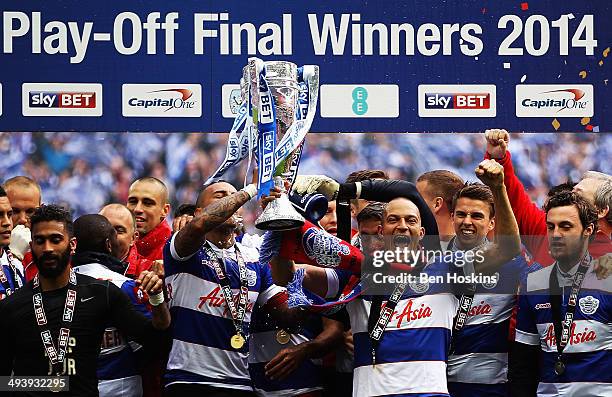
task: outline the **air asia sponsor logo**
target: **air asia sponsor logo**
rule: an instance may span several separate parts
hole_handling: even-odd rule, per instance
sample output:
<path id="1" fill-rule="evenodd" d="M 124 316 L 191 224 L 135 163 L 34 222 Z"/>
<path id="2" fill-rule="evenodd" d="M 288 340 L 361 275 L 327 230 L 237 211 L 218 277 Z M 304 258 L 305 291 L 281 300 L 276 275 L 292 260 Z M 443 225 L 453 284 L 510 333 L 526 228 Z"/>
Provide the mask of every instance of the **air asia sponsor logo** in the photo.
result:
<path id="1" fill-rule="evenodd" d="M 201 86 L 198 84 L 180 85 L 162 84 L 123 84 L 122 89 L 123 98 L 122 107 L 122 112 L 124 117 L 201 117 Z"/>
<path id="2" fill-rule="evenodd" d="M 595 341 L 597 337 L 595 331 L 591 330 L 586 326 L 581 332 L 576 332 L 576 323 L 573 323 L 570 330 L 569 345 L 576 345 L 593 341 Z M 554 327 L 551 323 L 547 329 L 544 341 L 548 347 L 552 348 L 556 346 L 557 344 L 555 336 Z"/>
<path id="3" fill-rule="evenodd" d="M 419 101 L 419 117 L 494 117 L 496 113 L 496 90 L 494 85 L 419 85 L 418 91 Z"/>
<path id="4" fill-rule="evenodd" d="M 593 117 L 593 89 L 591 85 L 564 86 L 562 85 L 516 85 L 516 113 L 517 117 Z"/>
<path id="5" fill-rule="evenodd" d="M 468 313 L 468 316 L 473 317 L 471 316 L 484 315 L 491 314 L 492 310 L 491 306 L 487 303 L 485 301 L 481 301 L 480 304 L 476 305 L 477 306 L 472 306 Z"/>
<path id="6" fill-rule="evenodd" d="M 199 301 L 200 301 L 196 308 L 201 309 L 205 304 L 210 308 L 214 308 L 223 307 L 223 311 L 222 316 L 227 317 L 231 317 L 230 311 L 226 304 L 226 301 L 221 290 L 219 285 L 208 294 L 204 296 L 200 296 Z M 249 300 L 246 310 L 248 312 L 252 312 L 254 302 Z M 237 308 L 239 298 L 239 294 L 235 294 L 233 297 L 234 302 Z"/>
<path id="7" fill-rule="evenodd" d="M 22 111 L 24 116 L 102 116 L 102 86 L 99 84 L 71 84 L 49 83 L 24 83 L 22 86 Z"/>
<path id="8" fill-rule="evenodd" d="M 401 313 L 396 310 L 392 313 L 390 323 L 396 322 L 396 328 L 401 328 L 402 325 L 426 318 L 430 318 L 432 315 L 432 311 L 430 307 L 422 303 L 417 307 L 413 308 L 414 299 L 408 300 Z"/>

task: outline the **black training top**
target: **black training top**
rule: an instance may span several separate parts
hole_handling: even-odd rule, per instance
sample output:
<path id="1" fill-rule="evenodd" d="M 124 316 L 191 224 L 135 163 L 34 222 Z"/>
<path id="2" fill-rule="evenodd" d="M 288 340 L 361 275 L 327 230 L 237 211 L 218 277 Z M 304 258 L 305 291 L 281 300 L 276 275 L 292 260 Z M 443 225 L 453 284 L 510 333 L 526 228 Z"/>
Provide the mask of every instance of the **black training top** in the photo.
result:
<path id="1" fill-rule="evenodd" d="M 109 281 L 99 280 L 77 273 L 77 295 L 76 308 L 70 328 L 70 334 L 62 376 L 69 376 L 69 393 L 60 393 L 67 396 L 98 396 L 96 370 L 103 332 L 107 326 L 115 326 L 126 335 L 141 341 L 155 334 L 151 321 L 136 310 L 125 293 Z M 10 376 L 12 371 L 15 376 L 48 376 L 52 375 L 50 362 L 47 358 L 34 312 L 33 299 L 33 282 L 28 284 L 0 302 L 0 376 Z M 42 293 L 44 309 L 55 347 L 57 350 L 58 337 L 68 286 L 60 289 Z M 26 392 L 13 395 L 34 396 L 58 395 L 45 392 Z"/>

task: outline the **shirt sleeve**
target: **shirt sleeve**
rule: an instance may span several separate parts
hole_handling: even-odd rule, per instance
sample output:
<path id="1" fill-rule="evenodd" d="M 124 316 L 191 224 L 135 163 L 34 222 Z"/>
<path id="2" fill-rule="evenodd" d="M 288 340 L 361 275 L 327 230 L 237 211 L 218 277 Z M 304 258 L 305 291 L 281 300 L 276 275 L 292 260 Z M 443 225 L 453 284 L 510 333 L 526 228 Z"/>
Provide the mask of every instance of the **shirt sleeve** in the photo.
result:
<path id="1" fill-rule="evenodd" d="M 121 289 L 129 298 L 134 307 L 136 311 L 144 315 L 145 317 L 150 318 L 152 317 L 150 308 L 145 294 L 140 290 L 138 288 L 133 280 L 127 280 L 122 284 Z"/>
<path id="2" fill-rule="evenodd" d="M 180 257 L 175 250 L 175 239 L 177 234 L 175 232 L 165 245 L 163 251 L 163 262 L 165 274 L 165 278 L 182 271 L 188 267 L 196 267 L 201 266 L 197 263 L 198 259 L 197 252 L 186 257 Z"/>
<path id="3" fill-rule="evenodd" d="M 536 346 L 540 344 L 539 336 L 534 316 L 531 308 L 529 296 L 527 293 L 527 284 L 524 279 L 519 288 L 518 307 L 515 342 L 517 342 L 529 345 Z"/>
<path id="4" fill-rule="evenodd" d="M 535 257 L 538 262 L 546 263 L 546 261 L 550 262 L 546 249 L 542 249 L 542 245 L 547 243 L 544 237 L 547 233 L 545 212 L 535 204 L 527 193 L 524 186 L 518 178 L 513 168 L 512 157 L 508 150 L 505 157 L 496 161 L 502 165 L 504 169 L 504 182 L 510 203 L 518 224 L 520 233 L 523 241 L 529 252 Z M 488 159 L 491 157 L 487 154 L 484 158 Z"/>

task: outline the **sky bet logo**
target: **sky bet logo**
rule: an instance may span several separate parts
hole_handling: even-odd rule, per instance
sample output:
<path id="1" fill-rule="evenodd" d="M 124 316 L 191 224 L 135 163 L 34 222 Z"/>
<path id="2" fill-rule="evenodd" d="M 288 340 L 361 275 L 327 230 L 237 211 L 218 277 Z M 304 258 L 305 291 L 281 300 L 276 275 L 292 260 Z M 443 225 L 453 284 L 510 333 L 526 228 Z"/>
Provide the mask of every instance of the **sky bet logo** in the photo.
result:
<path id="1" fill-rule="evenodd" d="M 496 89 L 494 85 L 419 85 L 418 89 L 419 103 L 419 117 L 495 117 L 496 113 Z"/>
<path id="2" fill-rule="evenodd" d="M 24 83 L 22 86 L 22 112 L 24 116 L 102 116 L 102 84 L 36 83 Z"/>
<path id="3" fill-rule="evenodd" d="M 29 106 L 32 108 L 96 108 L 96 96 L 95 92 L 29 92 Z"/>
<path id="4" fill-rule="evenodd" d="M 490 95 L 487 93 L 457 93 L 453 94 L 449 93 L 437 93 L 433 94 L 425 94 L 426 109 L 490 109 Z"/>
<path id="5" fill-rule="evenodd" d="M 122 89 L 122 113 L 124 117 L 201 117 L 202 112 L 201 95 L 201 85 L 197 84 L 123 84 Z"/>

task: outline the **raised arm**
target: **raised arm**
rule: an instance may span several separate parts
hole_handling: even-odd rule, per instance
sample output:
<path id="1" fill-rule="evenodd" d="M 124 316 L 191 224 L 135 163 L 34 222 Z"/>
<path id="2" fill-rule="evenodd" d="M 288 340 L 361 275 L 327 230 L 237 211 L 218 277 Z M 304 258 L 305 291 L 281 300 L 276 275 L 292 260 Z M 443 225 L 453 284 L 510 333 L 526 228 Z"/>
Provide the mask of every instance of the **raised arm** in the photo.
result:
<path id="1" fill-rule="evenodd" d="M 542 236 L 546 235 L 546 228 L 545 215 L 544 211 L 535 204 L 527 193 L 524 186 L 518 178 L 514 170 L 511 153 L 508 150 L 510 136 L 506 130 L 498 129 L 485 130 L 486 148 L 485 159 L 493 159 L 503 166 L 504 174 L 504 182 L 510 203 L 516 218 L 520 233 L 524 238 L 524 242 L 528 250 L 534 255 L 538 256 L 537 260 L 541 263 L 543 258 L 545 263 L 550 263 L 550 258 L 545 251 L 541 253 L 541 245 L 546 242 Z"/>
<path id="2" fill-rule="evenodd" d="M 318 192 L 326 196 L 328 200 L 343 199 L 349 200 L 358 198 L 372 201 L 387 202 L 399 197 L 404 197 L 415 203 L 419 209 L 421 216 L 421 222 L 426 231 L 426 235 L 435 237 L 430 237 L 424 241 L 427 249 L 438 250 L 440 249 L 437 224 L 433 214 L 422 197 L 418 192 L 414 183 L 401 180 L 382 180 L 376 179 L 350 183 L 344 183 L 340 184 L 328 177 L 320 175 L 298 175 L 292 188 L 299 194 Z"/>
<path id="3" fill-rule="evenodd" d="M 475 171 L 478 178 L 491 189 L 494 198 L 495 214 L 495 240 L 492 244 L 488 245 L 483 254 L 484 258 L 482 262 L 474 262 L 474 270 L 478 272 L 487 273 L 492 273 L 505 263 L 521 253 L 519 229 L 510 204 L 504 183 L 504 178 L 503 167 L 498 163 L 493 160 L 484 160 L 479 165 Z"/>

